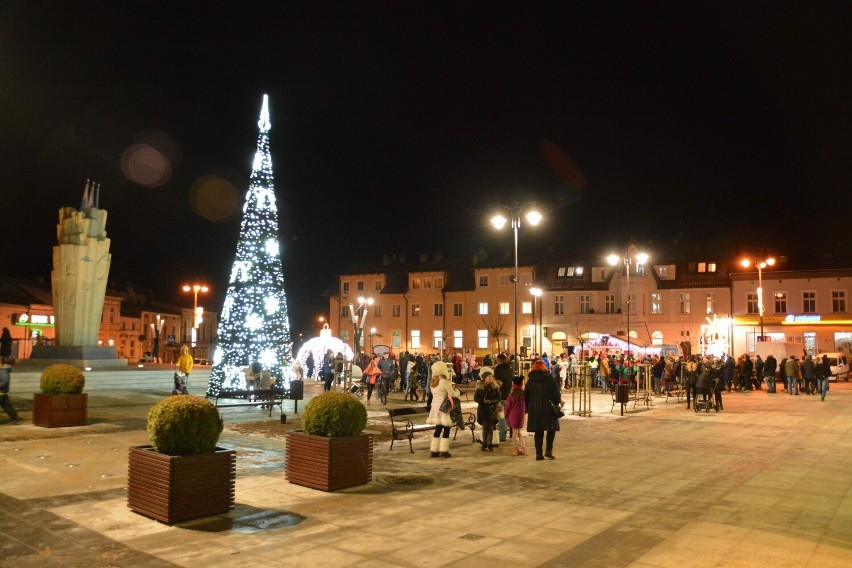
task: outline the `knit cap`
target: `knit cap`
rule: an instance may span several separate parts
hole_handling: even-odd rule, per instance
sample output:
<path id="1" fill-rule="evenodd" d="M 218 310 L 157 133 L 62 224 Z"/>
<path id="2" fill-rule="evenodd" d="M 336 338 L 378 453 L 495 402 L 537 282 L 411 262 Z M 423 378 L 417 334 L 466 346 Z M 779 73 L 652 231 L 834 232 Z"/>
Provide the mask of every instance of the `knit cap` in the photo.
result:
<path id="1" fill-rule="evenodd" d="M 484 379 L 485 377 L 489 375 L 493 376 L 494 372 L 492 368 L 487 366 L 483 366 L 480 370 L 480 378 Z"/>
<path id="2" fill-rule="evenodd" d="M 432 376 L 443 376 L 447 378 L 451 376 L 448 371 L 447 365 L 443 362 L 439 360 L 432 364 L 431 369 Z"/>

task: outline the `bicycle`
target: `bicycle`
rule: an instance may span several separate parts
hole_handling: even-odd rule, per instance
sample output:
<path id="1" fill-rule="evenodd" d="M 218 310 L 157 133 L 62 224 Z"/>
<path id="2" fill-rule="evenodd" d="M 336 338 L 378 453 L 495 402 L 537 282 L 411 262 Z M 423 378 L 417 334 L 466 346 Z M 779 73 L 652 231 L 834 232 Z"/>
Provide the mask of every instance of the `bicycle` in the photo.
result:
<path id="1" fill-rule="evenodd" d="M 388 392 L 389 389 L 388 380 L 381 377 L 379 377 L 377 382 L 378 392 L 378 396 L 381 403 L 385 405 L 387 404 Z"/>

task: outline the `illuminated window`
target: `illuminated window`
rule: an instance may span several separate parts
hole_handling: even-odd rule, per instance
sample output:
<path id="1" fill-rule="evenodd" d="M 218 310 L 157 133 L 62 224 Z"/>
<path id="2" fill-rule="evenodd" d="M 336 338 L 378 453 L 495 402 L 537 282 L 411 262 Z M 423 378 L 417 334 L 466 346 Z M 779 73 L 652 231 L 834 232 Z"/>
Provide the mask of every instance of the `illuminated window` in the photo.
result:
<path id="1" fill-rule="evenodd" d="M 437 349 L 441 349 L 443 345 L 443 334 L 441 330 L 433 330 L 433 348 Z"/>
<path id="2" fill-rule="evenodd" d="M 530 286 L 532 283 L 532 274 L 529 272 L 524 272 L 520 274 L 520 281 L 522 285 L 526 286 Z"/>
<path id="3" fill-rule="evenodd" d="M 803 313 L 816 313 L 816 291 L 803 291 L 802 295 L 803 305 Z"/>
<path id="4" fill-rule="evenodd" d="M 532 312 L 532 302 L 526 301 L 522 303 L 522 313 L 525 314 L 531 314 Z"/>
<path id="5" fill-rule="evenodd" d="M 421 281 L 419 277 L 413 277 L 412 280 L 412 289 L 420 289 L 421 285 Z"/>
<path id="6" fill-rule="evenodd" d="M 443 304 L 437 303 L 435 304 L 434 305 L 434 316 L 443 316 Z"/>
<path id="7" fill-rule="evenodd" d="M 846 312 L 846 295 L 845 290 L 831 290 L 832 298 L 832 311 L 835 313 L 842 312 Z"/>
<path id="8" fill-rule="evenodd" d="M 488 303 L 486 302 L 480 302 L 478 305 L 478 311 L 479 315 L 487 315 L 488 313 Z"/>
<path id="9" fill-rule="evenodd" d="M 653 345 L 662 345 L 663 341 L 663 333 L 659 331 L 654 331 L 651 335 Z"/>
<path id="10" fill-rule="evenodd" d="M 392 340 L 392 347 L 399 349 L 401 346 L 401 334 L 400 330 L 392 330 L 391 334 Z"/>
<path id="11" fill-rule="evenodd" d="M 481 275 L 479 278 L 479 287 L 488 287 L 488 276 L 486 275 Z"/>
<path id="12" fill-rule="evenodd" d="M 477 347 L 481 349 L 488 348 L 488 330 L 477 330 Z"/>
<path id="13" fill-rule="evenodd" d="M 660 266 L 656 268 L 660 279 L 665 279 L 668 277 L 667 274 L 667 267 L 665 266 Z"/>
<path id="14" fill-rule="evenodd" d="M 411 336 L 410 347 L 413 349 L 420 349 L 420 331 L 412 329 L 411 332 Z"/>
<path id="15" fill-rule="evenodd" d="M 499 305 L 499 313 L 502 315 L 507 315 L 510 313 L 509 310 L 509 303 L 507 302 L 500 302 Z"/>
<path id="16" fill-rule="evenodd" d="M 557 277 L 577 277 L 583 275 L 583 266 L 562 266 L 557 269 Z"/>
<path id="17" fill-rule="evenodd" d="M 459 317 L 463 315 L 463 304 L 461 303 L 454 303 L 453 306 L 453 316 Z"/>
<path id="18" fill-rule="evenodd" d="M 717 309 L 717 293 L 707 293 L 705 298 L 706 302 L 705 310 L 706 308 L 706 314 L 711 314 L 716 313 Z"/>
<path id="19" fill-rule="evenodd" d="M 511 282 L 510 281 L 510 275 L 508 274 L 500 274 L 499 277 L 498 285 L 501 286 L 509 286 Z"/>
<path id="20" fill-rule="evenodd" d="M 591 313 L 591 299 L 590 295 L 586 294 L 581 294 L 579 299 L 580 305 L 580 310 L 579 310 L 581 314 L 587 314 Z"/>
<path id="21" fill-rule="evenodd" d="M 412 304 L 411 307 L 411 316 L 414 317 L 418 317 L 420 314 L 420 304 Z"/>
<path id="22" fill-rule="evenodd" d="M 779 314 L 787 314 L 787 293 L 780 291 L 774 293 L 773 296 L 774 313 Z"/>
<path id="23" fill-rule="evenodd" d="M 659 315 L 663 313 L 663 308 L 662 295 L 658 293 L 651 293 L 651 313 Z M 631 314 L 633 309 L 631 301 Z"/>
<path id="24" fill-rule="evenodd" d="M 554 315 L 564 315 L 564 295 L 554 295 Z"/>
<path id="25" fill-rule="evenodd" d="M 463 330 L 453 330 L 453 348 L 463 348 Z"/>

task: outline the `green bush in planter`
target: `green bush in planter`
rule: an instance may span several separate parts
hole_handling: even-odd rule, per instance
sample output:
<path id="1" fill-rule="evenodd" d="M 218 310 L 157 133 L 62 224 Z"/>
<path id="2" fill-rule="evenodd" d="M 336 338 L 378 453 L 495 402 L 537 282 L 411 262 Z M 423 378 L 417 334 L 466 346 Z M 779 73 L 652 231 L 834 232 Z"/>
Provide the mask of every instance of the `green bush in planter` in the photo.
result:
<path id="1" fill-rule="evenodd" d="M 77 368 L 67 364 L 55 364 L 46 368 L 42 373 L 40 377 L 40 389 L 43 394 L 81 394 L 85 385 L 85 375 Z"/>
<path id="2" fill-rule="evenodd" d="M 305 407 L 302 422 L 304 431 L 309 434 L 327 437 L 340 437 L 355 436 L 360 435 L 367 423 L 367 416 L 365 407 L 355 398 L 347 393 L 329 391 L 311 399 Z"/>
<path id="3" fill-rule="evenodd" d="M 158 452 L 169 455 L 184 455 L 210 452 L 214 450 L 223 429 L 223 421 L 217 409 L 211 401 L 195 396 L 177 395 L 165 398 L 150 409 L 148 415 L 147 429 L 151 443 Z"/>

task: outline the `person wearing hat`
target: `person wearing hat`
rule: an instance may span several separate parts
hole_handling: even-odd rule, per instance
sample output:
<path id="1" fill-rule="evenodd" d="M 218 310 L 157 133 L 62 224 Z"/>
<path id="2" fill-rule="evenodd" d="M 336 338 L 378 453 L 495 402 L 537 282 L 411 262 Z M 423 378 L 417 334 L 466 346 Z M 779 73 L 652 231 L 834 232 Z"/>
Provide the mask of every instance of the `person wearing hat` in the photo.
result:
<path id="1" fill-rule="evenodd" d="M 477 383 L 473 400 L 478 403 L 477 410 L 477 421 L 482 427 L 482 451 L 493 452 L 493 432 L 496 426 L 498 418 L 498 405 L 502 403 L 502 399 L 498 383 L 495 381 L 493 369 L 484 366 L 480 371 L 480 379 Z"/>
<path id="2" fill-rule="evenodd" d="M 453 421 L 450 413 L 440 410 L 444 400 L 448 400 L 451 407 L 457 404 L 452 398 L 460 399 L 460 393 L 451 382 L 449 369 L 445 363 L 439 360 L 432 364 L 430 387 L 433 400 L 428 420 L 430 424 L 436 424 L 430 447 L 430 456 L 448 458 L 452 456 L 449 452 L 450 441 L 449 437 Z"/>
<path id="3" fill-rule="evenodd" d="M 527 455 L 527 450 L 522 430 L 524 426 L 526 415 L 525 397 L 523 381 L 523 377 L 519 376 L 515 376 L 512 380 L 512 390 L 506 402 L 505 413 L 506 422 L 512 430 L 512 451 L 513 455 Z"/>
<path id="4" fill-rule="evenodd" d="M 537 360 L 532 366 L 525 388 L 525 404 L 528 416 L 527 423 L 528 431 L 533 432 L 536 452 L 536 460 L 555 459 L 552 452 L 556 432 L 560 430 L 559 421 L 554 412 L 554 407 L 562 407 L 560 387 L 547 371 L 543 362 Z M 543 448 L 546 437 L 546 444 Z"/>

